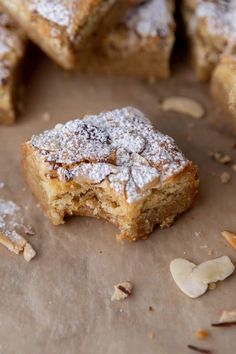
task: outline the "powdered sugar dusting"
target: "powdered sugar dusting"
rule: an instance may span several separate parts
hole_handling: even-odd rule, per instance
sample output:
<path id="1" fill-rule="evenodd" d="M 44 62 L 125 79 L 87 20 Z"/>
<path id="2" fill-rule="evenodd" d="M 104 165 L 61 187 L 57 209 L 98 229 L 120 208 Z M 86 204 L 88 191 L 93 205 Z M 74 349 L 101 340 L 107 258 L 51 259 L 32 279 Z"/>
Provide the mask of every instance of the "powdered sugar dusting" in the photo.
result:
<path id="1" fill-rule="evenodd" d="M 142 4 L 138 6 L 133 10 L 130 11 L 126 19 L 126 23 L 129 28 L 136 31 L 140 36 L 147 36 L 166 35 L 169 31 L 169 26 L 172 21 L 173 20 L 169 9 L 166 0 L 147 0 Z"/>
<path id="2" fill-rule="evenodd" d="M 48 20 L 56 24 L 64 27 L 68 27 L 70 22 L 70 9 L 69 9 L 73 1 L 69 0 L 31 0 L 30 6 L 30 10 L 38 12 L 39 15 Z"/>
<path id="3" fill-rule="evenodd" d="M 60 180 L 65 182 L 71 180 L 81 183 L 85 182 L 98 184 L 105 180 L 109 183 L 110 187 L 119 195 L 130 203 L 135 202 L 147 195 L 151 188 L 158 188 L 168 178 L 182 171 L 190 163 L 177 147 L 172 138 L 162 134 L 153 127 L 148 119 L 137 109 L 128 107 L 90 116 L 85 116 L 83 120 L 78 119 L 70 121 L 63 125 L 57 126 L 53 129 L 33 137 L 30 142 L 39 154 L 40 158 L 46 162 L 49 169 L 54 170 Z"/>
<path id="4" fill-rule="evenodd" d="M 219 0 L 215 2 L 205 1 L 199 1 L 197 7 L 196 13 L 198 19 L 203 18 L 207 21 L 208 31 L 213 34 L 223 35 L 228 41 L 232 37 L 236 38 L 236 20 L 235 22 L 236 14 L 236 1 L 232 0 L 233 1 Z"/>
<path id="5" fill-rule="evenodd" d="M 24 44 L 25 40 L 14 22 L 5 12 L 2 12 L 0 7 L 0 84 L 5 85 L 8 79 L 11 74 L 11 70 L 15 68 L 15 63 L 22 57 L 23 53 Z"/>

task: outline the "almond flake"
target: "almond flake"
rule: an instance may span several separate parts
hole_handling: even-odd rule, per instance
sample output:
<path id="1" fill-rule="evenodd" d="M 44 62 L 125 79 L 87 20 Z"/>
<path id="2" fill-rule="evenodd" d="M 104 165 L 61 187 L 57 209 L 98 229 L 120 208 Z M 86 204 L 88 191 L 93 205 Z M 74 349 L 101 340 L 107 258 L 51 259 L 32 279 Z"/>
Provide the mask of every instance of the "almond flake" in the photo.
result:
<path id="1" fill-rule="evenodd" d="M 194 269 L 193 270 L 192 275 L 194 280 L 199 281 L 200 281 L 205 284 L 208 284 L 219 281 L 223 281 L 225 279 L 233 273 L 235 269 L 235 267 L 228 256 L 223 256 L 218 258 L 204 262 L 199 265 Z"/>
<path id="2" fill-rule="evenodd" d="M 221 233 L 222 235 L 229 244 L 236 250 L 236 234 L 233 233 L 228 231 L 224 231 Z"/>
<path id="3" fill-rule="evenodd" d="M 24 248 L 23 253 L 24 259 L 28 262 L 32 260 L 36 255 L 36 252 L 35 251 L 29 243 L 26 243 L 25 247 Z"/>
<path id="4" fill-rule="evenodd" d="M 185 97 L 173 96 L 164 99 L 161 104 L 161 107 L 163 111 L 172 111 L 185 114 L 190 116 L 196 119 L 200 119 L 204 116 L 205 112 L 205 111 L 202 105 L 198 102 L 190 98 Z"/>
<path id="5" fill-rule="evenodd" d="M 219 323 L 231 323 L 236 322 L 236 309 L 229 311 L 224 310 L 219 320 Z"/>

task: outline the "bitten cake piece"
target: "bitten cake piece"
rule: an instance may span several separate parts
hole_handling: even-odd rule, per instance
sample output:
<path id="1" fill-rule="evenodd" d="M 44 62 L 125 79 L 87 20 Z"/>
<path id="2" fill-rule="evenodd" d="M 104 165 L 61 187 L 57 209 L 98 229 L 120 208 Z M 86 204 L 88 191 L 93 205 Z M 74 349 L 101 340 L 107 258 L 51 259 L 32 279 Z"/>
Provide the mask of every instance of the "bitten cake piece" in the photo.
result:
<path id="1" fill-rule="evenodd" d="M 183 0 L 182 11 L 184 19 L 186 24 L 188 36 L 191 38 L 192 53 L 196 71 L 198 78 L 202 80 L 208 80 L 211 76 L 212 72 L 219 61 L 222 53 L 236 53 L 236 28 L 235 24 L 236 12 L 236 5 L 234 0 L 217 0 L 213 1 L 209 0 Z"/>
<path id="2" fill-rule="evenodd" d="M 131 0 L 23 0 L 0 0 L 0 2 L 11 15 L 21 26 L 32 40 L 38 45 L 52 58 L 60 65 L 67 69 L 73 68 L 75 61 L 75 55 L 78 47 L 82 47 L 88 37 L 98 25 L 100 21 L 104 18 L 108 19 L 107 22 L 114 21 L 123 9 L 128 7 Z"/>
<path id="3" fill-rule="evenodd" d="M 169 63 L 174 41 L 174 34 L 175 26 L 173 18 L 173 2 L 165 0 L 147 0 L 127 11 L 120 22 L 110 31 L 105 33 L 99 38 L 94 39 L 95 44 L 92 54 L 90 51 L 90 56 L 86 56 L 86 52 L 81 52 L 78 58 L 82 71 L 99 72 L 110 74 L 129 75 L 144 78 L 165 79 L 170 75 Z"/>
<path id="4" fill-rule="evenodd" d="M 0 5 L 0 124 L 10 124 L 14 122 L 15 118 L 15 98 L 17 80 L 17 76 L 18 70 L 22 60 L 25 53 L 26 43 L 26 39 L 23 33 L 12 19 L 4 12 Z"/>
<path id="5" fill-rule="evenodd" d="M 172 224 L 176 216 L 190 208 L 197 192 L 198 182 L 196 167 L 184 157 L 171 138 L 162 134 L 153 127 L 150 122 L 141 112 L 134 108 L 125 108 L 102 113 L 98 115 L 85 116 L 82 120 L 78 119 L 70 121 L 65 124 L 59 124 L 53 129 L 34 136 L 23 145 L 23 162 L 26 179 L 31 189 L 47 213 L 54 225 L 62 224 L 67 215 L 80 215 L 100 217 L 112 222 L 118 226 L 120 230 L 119 239 L 136 240 L 140 238 L 146 238 L 152 231 L 156 223 L 165 228 Z"/>
<path id="6" fill-rule="evenodd" d="M 223 109 L 227 113 L 224 117 L 224 124 L 229 126 L 229 127 L 234 134 L 236 134 L 236 56 L 228 55 L 223 55 L 219 63 L 213 73 L 211 81 L 211 91 L 212 95 L 215 100 Z"/>

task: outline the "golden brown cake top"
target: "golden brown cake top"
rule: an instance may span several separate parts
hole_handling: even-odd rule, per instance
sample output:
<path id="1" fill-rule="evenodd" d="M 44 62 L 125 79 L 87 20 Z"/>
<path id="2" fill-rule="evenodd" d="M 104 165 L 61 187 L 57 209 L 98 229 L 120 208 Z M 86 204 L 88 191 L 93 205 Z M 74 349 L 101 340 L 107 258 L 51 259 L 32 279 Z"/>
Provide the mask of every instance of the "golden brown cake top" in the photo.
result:
<path id="1" fill-rule="evenodd" d="M 82 120 L 78 119 L 69 121 L 65 124 L 59 124 L 53 129 L 32 137 L 30 143 L 36 151 L 37 155 L 47 164 L 47 168 L 54 171 L 61 181 L 68 181 L 73 180 L 79 183 L 86 181 L 90 183 L 99 184 L 106 180 L 112 189 L 129 203 L 135 202 L 147 195 L 152 187 L 159 188 L 163 182 L 181 172 L 190 163 L 176 146 L 173 139 L 155 129 L 141 111 L 131 107 L 101 113 L 96 115 L 85 116 Z"/>
<path id="2" fill-rule="evenodd" d="M 55 25 L 55 30 L 57 28 L 65 30 L 71 41 L 75 40 L 78 34 L 78 30 L 82 28 L 83 25 L 87 25 L 89 22 L 89 17 L 92 11 L 96 10 L 98 16 L 104 9 L 109 8 L 109 4 L 113 2 L 110 0 L 27 0 L 29 10 L 33 13 Z"/>
<path id="3" fill-rule="evenodd" d="M 139 36 L 143 37 L 152 36 L 165 36 L 169 31 L 169 26 L 173 21 L 169 6 L 168 7 L 167 0 L 147 0 L 138 5 L 129 11 L 127 16 L 125 20 L 126 26 L 130 29 L 136 32 Z"/>
<path id="4" fill-rule="evenodd" d="M 197 0 L 196 2 L 197 6 L 196 10 L 197 18 L 201 20 L 201 18 L 205 20 L 207 25 L 207 30 L 210 34 L 223 36 L 229 40 L 232 38 L 235 39 L 236 35 L 236 20 L 235 22 L 236 14 L 236 0 L 218 0 L 214 1 L 208 0 Z"/>

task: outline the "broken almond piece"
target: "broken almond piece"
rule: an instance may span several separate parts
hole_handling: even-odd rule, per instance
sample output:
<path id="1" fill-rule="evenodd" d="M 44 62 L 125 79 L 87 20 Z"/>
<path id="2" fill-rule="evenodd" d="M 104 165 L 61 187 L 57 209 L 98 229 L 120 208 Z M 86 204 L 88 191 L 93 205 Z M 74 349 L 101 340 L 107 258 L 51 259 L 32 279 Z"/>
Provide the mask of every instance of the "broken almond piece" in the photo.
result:
<path id="1" fill-rule="evenodd" d="M 233 273 L 235 269 L 235 267 L 228 256 L 223 256 L 218 258 L 204 262 L 199 265 L 193 269 L 192 274 L 193 279 L 204 284 L 209 284 L 214 282 L 221 281 L 225 279 Z"/>
<path id="2" fill-rule="evenodd" d="M 202 105 L 198 102 L 190 98 L 185 97 L 173 96 L 164 99 L 161 104 L 161 107 L 163 111 L 174 111 L 176 112 L 185 114 L 190 116 L 196 119 L 200 119 L 204 116 L 205 112 L 205 111 Z"/>
<path id="3" fill-rule="evenodd" d="M 36 252 L 35 251 L 29 243 L 26 243 L 25 247 L 24 248 L 23 253 L 24 259 L 28 262 L 32 260 L 36 255 Z"/>
<path id="4" fill-rule="evenodd" d="M 183 259 L 179 258 L 174 260 L 170 263 L 170 271 L 173 278 L 176 284 L 181 290 L 184 293 L 188 296 L 192 298 L 196 298 L 202 295 L 207 291 L 208 287 L 208 286 L 201 281 L 196 280 L 192 277 L 192 273 L 196 266 L 194 263 L 188 262 L 190 261 Z"/>
<path id="5" fill-rule="evenodd" d="M 111 299 L 112 301 L 117 300 L 117 301 L 126 299 L 128 297 L 132 294 L 133 286 L 133 284 L 129 281 L 125 281 L 127 282 L 120 283 L 114 286 L 115 291 L 114 292 Z"/>
<path id="6" fill-rule="evenodd" d="M 219 320 L 219 323 L 231 323 L 236 322 L 236 309 L 229 311 L 224 310 Z"/>
<path id="7" fill-rule="evenodd" d="M 221 233 L 222 235 L 229 244 L 236 250 L 236 234 L 233 233 L 228 231 L 224 231 Z"/>

